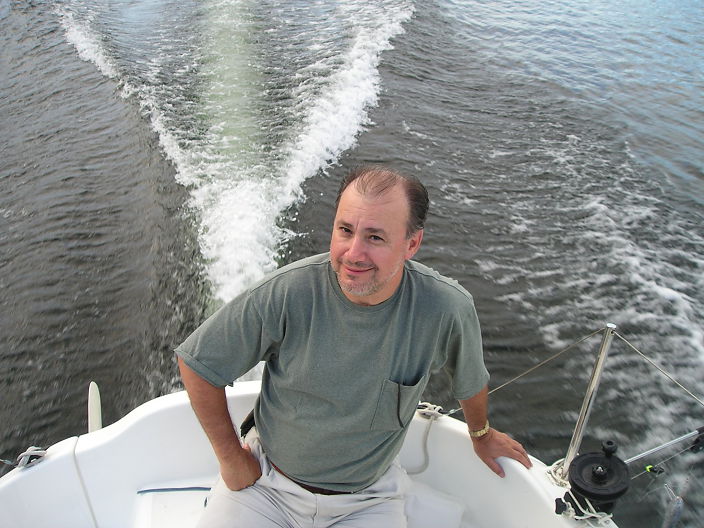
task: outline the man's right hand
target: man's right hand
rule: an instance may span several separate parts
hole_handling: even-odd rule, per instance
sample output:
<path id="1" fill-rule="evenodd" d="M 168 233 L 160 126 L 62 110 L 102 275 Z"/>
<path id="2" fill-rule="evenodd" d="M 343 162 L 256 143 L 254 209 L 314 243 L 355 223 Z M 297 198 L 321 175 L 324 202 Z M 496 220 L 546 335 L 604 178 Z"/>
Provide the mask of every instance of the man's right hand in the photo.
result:
<path id="1" fill-rule="evenodd" d="M 237 456 L 232 458 L 229 462 L 220 464 L 220 471 L 222 479 L 228 488 L 233 491 L 238 491 L 251 486 L 260 478 L 262 474 L 260 465 L 258 460 L 251 452 L 250 446 L 245 444 L 238 452 Z"/>

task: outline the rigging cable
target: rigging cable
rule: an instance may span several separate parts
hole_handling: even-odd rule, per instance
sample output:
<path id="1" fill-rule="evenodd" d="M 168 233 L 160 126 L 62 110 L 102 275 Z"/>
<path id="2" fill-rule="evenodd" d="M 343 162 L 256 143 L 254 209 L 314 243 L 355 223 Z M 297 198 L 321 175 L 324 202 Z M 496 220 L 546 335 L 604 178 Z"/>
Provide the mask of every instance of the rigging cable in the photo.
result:
<path id="1" fill-rule="evenodd" d="M 489 395 L 497 391 L 514 382 L 535 370 L 554 360 L 571 349 L 597 334 L 602 332 L 605 328 L 601 328 L 573 343 L 564 349 L 543 361 L 537 364 L 524 372 L 493 389 L 489 391 Z"/>
<path id="2" fill-rule="evenodd" d="M 616 332 L 615 331 L 615 335 L 621 339 L 625 343 L 634 351 L 638 354 L 649 363 L 663 374 L 696 401 L 704 408 L 704 402 L 681 384 L 677 380 L 644 354 L 639 350 L 625 338 Z"/>

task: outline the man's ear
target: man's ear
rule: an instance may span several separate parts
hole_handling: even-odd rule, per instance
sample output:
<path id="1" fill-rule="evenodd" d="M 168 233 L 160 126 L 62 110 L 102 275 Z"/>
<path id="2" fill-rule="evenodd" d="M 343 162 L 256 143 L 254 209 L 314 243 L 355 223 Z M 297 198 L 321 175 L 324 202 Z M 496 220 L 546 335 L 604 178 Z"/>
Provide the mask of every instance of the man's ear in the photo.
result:
<path id="1" fill-rule="evenodd" d="M 406 260 L 410 259 L 416 254 L 420 247 L 422 241 L 424 230 L 419 228 L 408 240 L 408 246 L 405 257 Z"/>

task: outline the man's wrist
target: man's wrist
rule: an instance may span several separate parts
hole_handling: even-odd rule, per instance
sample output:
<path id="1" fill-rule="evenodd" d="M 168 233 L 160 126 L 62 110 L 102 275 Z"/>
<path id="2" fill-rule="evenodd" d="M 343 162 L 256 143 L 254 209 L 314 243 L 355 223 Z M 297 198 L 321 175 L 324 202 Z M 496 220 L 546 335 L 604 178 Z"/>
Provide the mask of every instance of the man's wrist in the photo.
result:
<path id="1" fill-rule="evenodd" d="M 484 426 L 480 429 L 475 430 L 469 429 L 469 434 L 472 440 L 478 440 L 484 438 L 489 433 L 490 429 L 490 425 L 488 419 Z"/>

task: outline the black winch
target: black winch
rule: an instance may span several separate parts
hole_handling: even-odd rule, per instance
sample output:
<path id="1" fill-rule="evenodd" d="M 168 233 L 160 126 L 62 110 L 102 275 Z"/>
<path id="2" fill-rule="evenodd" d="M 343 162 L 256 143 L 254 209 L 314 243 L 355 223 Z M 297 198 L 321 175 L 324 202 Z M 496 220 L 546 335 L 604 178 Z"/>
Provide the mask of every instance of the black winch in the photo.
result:
<path id="1" fill-rule="evenodd" d="M 617 449 L 616 443 L 610 440 L 602 442 L 602 452 L 591 452 L 576 457 L 569 466 L 568 478 L 572 492 L 565 495 L 564 500 L 568 502 L 577 510 L 584 512 L 591 511 L 585 499 L 587 499 L 596 512 L 612 513 L 617 500 L 628 491 L 630 480 L 628 467 L 624 461 L 614 455 Z"/>

